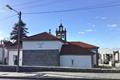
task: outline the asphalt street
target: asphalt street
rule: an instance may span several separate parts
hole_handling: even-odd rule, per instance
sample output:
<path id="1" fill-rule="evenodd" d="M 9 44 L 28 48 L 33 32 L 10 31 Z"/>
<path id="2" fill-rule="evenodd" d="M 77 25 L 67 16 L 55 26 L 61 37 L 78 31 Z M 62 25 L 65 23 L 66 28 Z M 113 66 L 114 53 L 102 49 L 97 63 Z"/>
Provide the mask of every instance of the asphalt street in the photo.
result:
<path id="1" fill-rule="evenodd" d="M 0 72 L 0 80 L 120 80 L 120 73 L 89 73 L 75 72 L 53 72 L 51 71 L 47 72 L 49 71 L 45 71 L 43 72 L 30 72 L 32 73 L 28 72 L 20 72 L 22 73 L 18 72 Z"/>

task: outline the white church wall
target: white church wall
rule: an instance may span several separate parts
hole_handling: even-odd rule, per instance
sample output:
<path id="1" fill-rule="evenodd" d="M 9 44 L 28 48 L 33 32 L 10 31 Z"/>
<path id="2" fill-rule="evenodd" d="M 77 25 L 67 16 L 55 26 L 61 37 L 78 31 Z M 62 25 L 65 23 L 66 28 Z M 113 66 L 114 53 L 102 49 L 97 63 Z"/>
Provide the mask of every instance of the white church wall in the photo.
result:
<path id="1" fill-rule="evenodd" d="M 64 55 L 60 56 L 60 65 L 66 67 L 72 67 L 85 68 L 92 68 L 91 55 Z"/>
<path id="2" fill-rule="evenodd" d="M 93 57 L 93 61 L 96 66 L 97 62 L 96 56 L 98 55 L 94 54 Z"/>
<path id="3" fill-rule="evenodd" d="M 3 57 L 3 48 L 0 48 L 0 63 L 2 63 Z"/>
<path id="4" fill-rule="evenodd" d="M 61 50 L 61 47 L 63 43 L 59 41 L 23 41 L 23 50 L 50 50 L 57 49 Z"/>
<path id="5" fill-rule="evenodd" d="M 9 56 L 8 61 L 8 65 L 12 65 L 13 67 L 14 63 L 15 55 L 16 57 L 18 53 L 17 49 L 12 49 L 10 50 L 9 51 Z M 19 65 L 22 66 L 22 51 L 20 51 L 19 61 Z"/>

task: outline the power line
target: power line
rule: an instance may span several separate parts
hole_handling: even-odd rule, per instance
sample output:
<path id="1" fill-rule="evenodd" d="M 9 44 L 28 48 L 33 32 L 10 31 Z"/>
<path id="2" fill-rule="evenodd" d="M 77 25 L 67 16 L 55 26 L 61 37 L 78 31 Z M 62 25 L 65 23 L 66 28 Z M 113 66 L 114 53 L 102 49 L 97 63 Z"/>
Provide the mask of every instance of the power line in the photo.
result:
<path id="1" fill-rule="evenodd" d="M 43 6 L 47 6 L 52 4 L 64 2 L 69 0 L 63 0 L 65 1 L 59 0 L 61 1 L 55 0 L 43 3 L 38 3 L 41 1 L 33 0 L 35 1 L 31 1 L 19 4 L 20 5 L 17 5 L 22 7 L 18 9 L 26 9 L 31 8 L 29 9 L 34 8 L 35 8 Z M 98 5 L 111 4 L 120 3 L 119 1 L 111 1 L 113 2 L 108 2 L 101 4 L 96 4 Z M 33 4 L 33 5 L 32 6 L 32 4 Z M 17 6 L 16 5 L 16 7 L 17 7 Z"/>
<path id="2" fill-rule="evenodd" d="M 120 4 L 115 4 L 113 5 L 108 5 L 102 6 L 104 5 L 100 6 L 96 6 L 98 7 L 93 6 L 89 7 L 78 8 L 70 9 L 63 10 L 49 11 L 39 12 L 35 12 L 23 13 L 24 14 L 41 14 L 54 13 L 67 12 L 80 11 L 86 10 L 97 9 L 103 8 L 116 7 L 120 6 Z"/>
<path id="3" fill-rule="evenodd" d="M 36 12 L 28 12 L 22 14 L 43 14 L 56 13 L 69 12 L 80 11 L 87 10 L 96 9 L 107 8 L 112 7 L 116 7 L 120 6 L 120 4 L 114 4 L 110 5 L 106 5 L 98 6 L 93 5 L 95 6 L 90 6 L 79 8 L 70 9 L 62 10 L 58 10 L 50 11 Z M 9 16 L 1 19 L 0 20 L 5 20 L 15 16 L 16 15 L 11 15 L 13 16 Z"/>
<path id="4" fill-rule="evenodd" d="M 30 7 L 30 9 L 34 8 L 38 8 L 42 6 L 46 6 L 54 4 L 59 3 L 65 2 L 67 0 L 63 0 L 57 1 L 59 0 L 55 0 L 51 1 L 42 3 L 37 2 L 39 3 L 36 4 L 33 3 L 33 5 L 29 4 L 31 5 L 25 5 L 20 8 L 21 9 L 29 9 Z"/>
<path id="5" fill-rule="evenodd" d="M 113 1 L 104 3 L 101 5 L 108 4 L 119 3 L 120 3 L 119 1 L 120 1 L 120 0 L 117 0 L 118 1 Z"/>
<path id="6" fill-rule="evenodd" d="M 29 4 L 34 3 L 37 1 L 38 4 L 38 0 L 33 0 L 25 2 L 12 5 L 10 6 L 18 7 L 16 6 L 21 6 Z"/>

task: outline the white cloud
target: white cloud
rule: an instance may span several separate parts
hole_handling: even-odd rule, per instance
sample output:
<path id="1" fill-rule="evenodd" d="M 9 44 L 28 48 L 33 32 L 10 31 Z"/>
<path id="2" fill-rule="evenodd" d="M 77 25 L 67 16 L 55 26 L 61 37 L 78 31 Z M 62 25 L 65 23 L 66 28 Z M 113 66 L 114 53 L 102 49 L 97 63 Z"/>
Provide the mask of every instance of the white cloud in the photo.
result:
<path id="1" fill-rule="evenodd" d="M 95 28 L 97 26 L 94 24 L 92 24 L 92 27 Z"/>
<path id="2" fill-rule="evenodd" d="M 114 28 L 118 27 L 118 24 L 107 24 L 107 27 Z"/>
<path id="3" fill-rule="evenodd" d="M 93 29 L 88 29 L 84 31 L 88 32 L 95 32 L 97 30 Z"/>
<path id="4" fill-rule="evenodd" d="M 96 31 L 95 26 L 96 28 L 96 24 L 88 23 L 86 24 L 87 28 L 82 31 L 78 32 L 80 34 L 84 34 L 92 32 L 95 32 Z"/>
<path id="5" fill-rule="evenodd" d="M 89 27 L 95 28 L 96 26 L 96 24 L 89 23 L 86 24 L 88 28 Z"/>
<path id="6" fill-rule="evenodd" d="M 104 16 L 99 17 L 101 16 L 96 16 L 95 19 L 107 20 L 106 19 L 108 18 Z"/>
<path id="7" fill-rule="evenodd" d="M 91 32 L 95 32 L 97 30 L 93 29 L 87 29 L 85 30 L 77 33 L 81 34 L 85 34 Z"/>
<path id="8" fill-rule="evenodd" d="M 106 17 L 101 17 L 102 20 L 106 20 L 108 18 Z"/>
<path id="9" fill-rule="evenodd" d="M 85 32 L 77 32 L 80 34 L 85 34 Z"/>

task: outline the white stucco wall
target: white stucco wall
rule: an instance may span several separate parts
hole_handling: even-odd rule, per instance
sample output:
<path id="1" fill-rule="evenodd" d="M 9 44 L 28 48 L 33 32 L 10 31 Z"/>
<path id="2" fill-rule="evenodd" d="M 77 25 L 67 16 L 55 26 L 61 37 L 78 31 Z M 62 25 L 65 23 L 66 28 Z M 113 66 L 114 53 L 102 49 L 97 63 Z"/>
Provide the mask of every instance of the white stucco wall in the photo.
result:
<path id="1" fill-rule="evenodd" d="M 95 66 L 97 63 L 96 54 L 93 55 L 93 61 Z"/>
<path id="2" fill-rule="evenodd" d="M 18 52 L 16 51 L 18 50 L 12 49 L 10 50 L 9 51 L 9 56 L 8 61 L 8 65 L 14 65 L 14 59 L 13 57 L 15 54 L 16 56 Z M 22 51 L 20 51 L 19 64 L 21 67 L 22 65 Z"/>
<path id="3" fill-rule="evenodd" d="M 45 50 L 50 49 L 48 50 L 53 49 L 59 49 L 60 50 L 63 43 L 59 41 L 23 41 L 23 50 Z"/>
<path id="4" fill-rule="evenodd" d="M 2 63 L 3 57 L 3 48 L 0 48 L 0 63 Z"/>
<path id="5" fill-rule="evenodd" d="M 91 63 L 91 56 L 90 55 L 62 55 L 62 56 L 60 56 L 60 65 L 66 67 L 92 68 L 92 65 L 91 65 L 92 63 Z M 72 60 L 74 61 L 72 62 Z M 73 64 L 72 64 L 73 63 Z"/>

